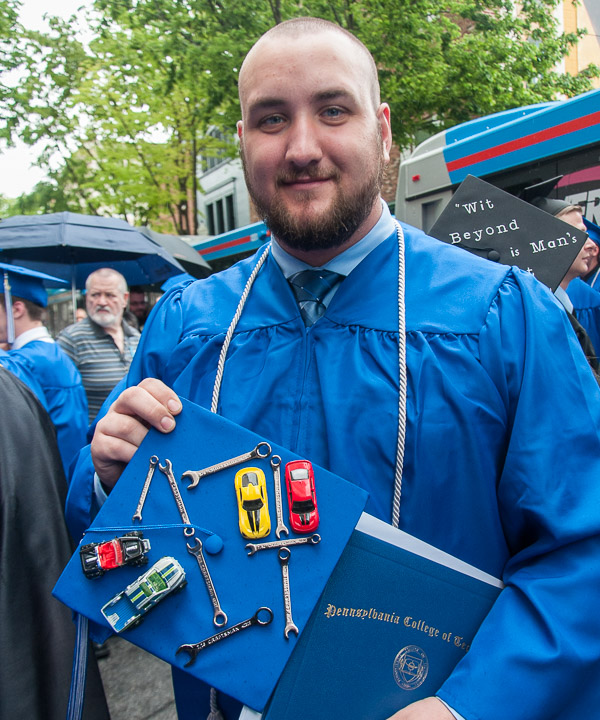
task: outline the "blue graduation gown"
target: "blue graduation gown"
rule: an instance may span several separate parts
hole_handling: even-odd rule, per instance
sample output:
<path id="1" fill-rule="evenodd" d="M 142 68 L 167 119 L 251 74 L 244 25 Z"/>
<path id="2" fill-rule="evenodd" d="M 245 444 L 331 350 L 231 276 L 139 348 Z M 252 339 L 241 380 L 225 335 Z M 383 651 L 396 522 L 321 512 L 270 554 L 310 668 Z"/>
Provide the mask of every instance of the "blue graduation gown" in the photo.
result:
<path id="1" fill-rule="evenodd" d="M 600 630 L 597 589 L 600 585 L 600 392 L 563 311 L 548 290 L 527 273 L 485 261 L 406 226 L 407 422 L 400 528 L 503 579 L 506 586 L 470 649 L 438 694 L 466 718 L 542 720 L 590 717 L 597 713 Z M 398 419 L 398 326 L 397 303 L 398 251 L 394 235 L 380 245 L 343 281 L 321 321 L 306 331 L 292 293 L 277 264 L 269 257 L 257 278 L 229 349 L 219 404 L 219 413 L 364 487 L 370 494 L 366 511 L 390 521 Z M 249 258 L 223 272 L 165 294 L 150 317 L 126 381 L 129 386 L 148 376 L 159 377 L 182 396 L 209 408 L 219 351 L 256 258 Z M 89 521 L 92 469 L 88 452 L 83 452 L 71 486 L 70 519 L 81 531 Z"/>
<path id="2" fill-rule="evenodd" d="M 569 285 L 567 289 L 567 293 L 573 304 L 575 316 L 588 334 L 597 354 L 600 353 L 600 291 L 591 287 L 581 279 L 576 278 Z"/>
<path id="3" fill-rule="evenodd" d="M 20 362 L 10 353 L 0 348 L 0 363 L 3 367 L 11 372 L 21 380 L 32 391 L 43 408 L 48 412 L 48 404 L 43 389 L 33 371 L 28 364 Z"/>
<path id="4" fill-rule="evenodd" d="M 57 343 L 34 340 L 20 348 L 8 352 L 9 362 L 0 357 L 0 362 L 16 374 L 39 396 L 39 391 L 31 381 L 32 376 L 42 389 L 43 403 L 49 414 L 57 434 L 57 441 L 65 473 L 68 477 L 70 462 L 86 443 L 88 423 L 87 398 L 78 370 Z"/>

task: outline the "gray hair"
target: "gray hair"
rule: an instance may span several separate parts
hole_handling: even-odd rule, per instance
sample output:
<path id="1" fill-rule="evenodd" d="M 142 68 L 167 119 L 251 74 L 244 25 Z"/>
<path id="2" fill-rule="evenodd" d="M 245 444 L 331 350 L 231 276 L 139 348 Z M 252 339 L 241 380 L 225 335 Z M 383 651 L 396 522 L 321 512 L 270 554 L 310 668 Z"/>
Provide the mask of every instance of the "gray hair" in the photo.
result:
<path id="1" fill-rule="evenodd" d="M 119 283 L 119 290 L 125 295 L 128 291 L 127 283 L 123 275 L 114 269 L 108 267 L 104 267 L 93 272 L 86 278 L 86 291 L 88 291 L 92 280 L 97 277 L 104 277 L 102 278 L 112 277 L 117 278 Z"/>

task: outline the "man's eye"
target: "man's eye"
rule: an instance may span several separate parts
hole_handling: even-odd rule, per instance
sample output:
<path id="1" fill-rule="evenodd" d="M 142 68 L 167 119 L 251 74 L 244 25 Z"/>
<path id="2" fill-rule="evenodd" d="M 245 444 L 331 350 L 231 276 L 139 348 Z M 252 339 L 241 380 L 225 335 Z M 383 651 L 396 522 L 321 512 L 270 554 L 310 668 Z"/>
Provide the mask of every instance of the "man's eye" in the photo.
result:
<path id="1" fill-rule="evenodd" d="M 341 108 L 336 107 L 327 108 L 323 113 L 326 118 L 335 119 L 340 118 L 344 114 Z"/>
<path id="2" fill-rule="evenodd" d="M 279 115 L 272 115 L 263 119 L 260 124 L 263 126 L 269 127 L 276 126 L 284 122 L 284 118 Z"/>

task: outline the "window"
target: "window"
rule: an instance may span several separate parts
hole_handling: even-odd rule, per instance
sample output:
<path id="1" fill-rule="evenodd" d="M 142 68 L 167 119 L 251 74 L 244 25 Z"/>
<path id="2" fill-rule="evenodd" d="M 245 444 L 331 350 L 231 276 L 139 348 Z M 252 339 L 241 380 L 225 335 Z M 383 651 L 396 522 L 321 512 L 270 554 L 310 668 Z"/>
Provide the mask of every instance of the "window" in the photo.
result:
<path id="1" fill-rule="evenodd" d="M 205 207 L 205 213 L 208 232 L 211 235 L 218 235 L 236 228 L 235 218 L 234 197 L 232 193 L 207 204 Z"/>

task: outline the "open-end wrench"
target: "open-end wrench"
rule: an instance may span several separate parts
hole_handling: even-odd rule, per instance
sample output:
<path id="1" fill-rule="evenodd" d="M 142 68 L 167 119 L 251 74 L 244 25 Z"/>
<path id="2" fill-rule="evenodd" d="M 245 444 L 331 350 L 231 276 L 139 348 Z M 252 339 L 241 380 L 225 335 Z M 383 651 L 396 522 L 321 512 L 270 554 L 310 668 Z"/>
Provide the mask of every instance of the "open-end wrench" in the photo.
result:
<path id="1" fill-rule="evenodd" d="M 172 471 L 172 464 L 170 460 L 166 458 L 165 465 L 158 464 L 159 469 L 167 478 L 179 512 L 183 523 L 190 527 L 184 527 L 184 535 L 187 537 L 191 537 L 195 535 L 195 529 L 191 525 L 183 500 Z"/>
<path id="2" fill-rule="evenodd" d="M 228 619 L 226 614 L 221 608 L 215 588 L 209 571 L 206 562 L 203 552 L 203 543 L 198 537 L 194 537 L 195 545 L 186 544 L 189 553 L 195 556 L 204 580 L 214 609 L 213 622 L 215 626 L 222 627 L 227 624 Z"/>
<path id="3" fill-rule="evenodd" d="M 285 548 L 296 545 L 310 544 L 315 545 L 321 541 L 321 536 L 317 533 L 308 536 L 300 537 L 262 543 L 247 543 L 245 546 L 248 552 L 248 556 L 250 556 L 261 550 Z"/>
<path id="4" fill-rule="evenodd" d="M 287 536 L 289 536 L 289 531 L 284 522 L 283 518 L 280 471 L 281 459 L 280 455 L 273 455 L 270 462 L 271 467 L 273 472 L 274 488 L 276 504 L 276 510 L 277 526 L 275 532 L 277 538 L 280 538 L 282 532 Z"/>
<path id="5" fill-rule="evenodd" d="M 289 633 L 294 632 L 297 636 L 299 633 L 298 627 L 294 624 L 292 617 L 291 596 L 290 590 L 288 562 L 292 552 L 286 547 L 282 547 L 279 551 L 278 556 L 281 568 L 285 614 L 285 620 L 286 624 L 284 630 L 284 637 L 289 640 Z"/>
<path id="6" fill-rule="evenodd" d="M 149 489 L 154 472 L 159 459 L 156 455 L 151 455 L 149 463 L 149 468 L 137 506 L 135 513 L 132 518 L 132 522 L 137 520 L 142 521 L 142 511 Z"/>
<path id="7" fill-rule="evenodd" d="M 252 617 L 220 632 L 200 642 L 192 644 L 183 644 L 177 649 L 176 654 L 184 651 L 189 653 L 190 659 L 184 666 L 187 667 L 194 663 L 199 652 L 209 646 L 214 644 L 243 630 L 254 625 L 265 626 L 270 624 L 273 618 L 273 613 L 271 609 L 267 607 L 260 607 Z"/>
<path id="8" fill-rule="evenodd" d="M 271 446 L 265 441 L 257 443 L 259 444 L 251 451 L 236 457 L 221 462 L 214 465 L 198 471 L 192 470 L 187 470 L 182 474 L 182 478 L 189 477 L 192 481 L 186 489 L 190 490 L 197 486 L 200 480 L 209 475 L 248 461 L 257 458 L 263 459 L 269 456 L 271 452 Z"/>

